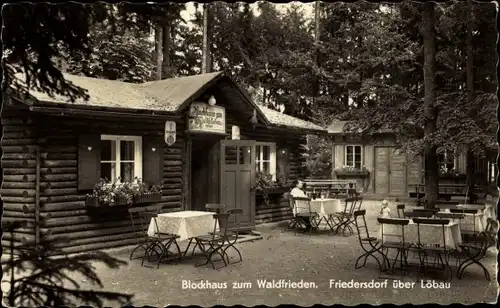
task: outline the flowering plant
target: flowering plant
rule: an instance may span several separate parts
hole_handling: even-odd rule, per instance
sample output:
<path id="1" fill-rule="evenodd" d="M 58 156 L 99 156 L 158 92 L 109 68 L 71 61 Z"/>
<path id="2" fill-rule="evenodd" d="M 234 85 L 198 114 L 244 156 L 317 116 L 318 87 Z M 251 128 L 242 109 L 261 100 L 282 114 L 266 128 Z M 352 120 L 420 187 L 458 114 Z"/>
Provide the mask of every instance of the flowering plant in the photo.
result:
<path id="1" fill-rule="evenodd" d="M 344 165 L 342 168 L 336 168 L 335 171 L 338 172 L 369 172 L 363 164 L 362 168 L 357 168 L 353 166 Z"/>
<path id="2" fill-rule="evenodd" d="M 156 185 L 150 186 L 143 182 L 142 179 L 136 177 L 134 182 L 121 182 L 121 178 L 118 178 L 112 182 L 106 179 L 100 179 L 99 183 L 95 185 L 92 194 L 87 196 L 87 198 L 91 198 L 100 205 L 110 205 L 108 206 L 124 204 L 130 205 L 134 203 L 134 198 L 144 194 L 161 193 L 161 186 Z"/>
<path id="3" fill-rule="evenodd" d="M 453 169 L 449 169 L 445 166 L 441 166 L 439 170 L 439 175 L 442 176 L 456 177 L 465 176 L 465 174 L 459 173 L 457 170 Z"/>

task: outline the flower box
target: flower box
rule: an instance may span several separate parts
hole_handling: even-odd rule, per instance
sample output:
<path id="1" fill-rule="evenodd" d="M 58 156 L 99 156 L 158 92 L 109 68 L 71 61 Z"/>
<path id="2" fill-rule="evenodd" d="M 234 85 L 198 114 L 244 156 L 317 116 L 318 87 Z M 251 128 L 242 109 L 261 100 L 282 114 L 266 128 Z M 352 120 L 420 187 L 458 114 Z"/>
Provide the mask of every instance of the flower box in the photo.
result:
<path id="1" fill-rule="evenodd" d="M 134 197 L 134 204 L 151 203 L 156 202 L 160 202 L 162 198 L 162 193 L 160 192 L 155 192 L 153 193 L 145 193 L 135 196 Z"/>
<path id="2" fill-rule="evenodd" d="M 87 196 L 85 202 L 85 206 L 92 207 L 111 206 L 115 206 L 128 205 L 127 200 L 125 197 L 117 196 L 115 200 L 115 202 L 108 204 L 99 202 L 98 197 L 94 196 Z"/>
<path id="3" fill-rule="evenodd" d="M 365 177 L 369 176 L 370 173 L 367 171 L 335 171 L 335 174 L 338 176 L 351 177 Z"/>

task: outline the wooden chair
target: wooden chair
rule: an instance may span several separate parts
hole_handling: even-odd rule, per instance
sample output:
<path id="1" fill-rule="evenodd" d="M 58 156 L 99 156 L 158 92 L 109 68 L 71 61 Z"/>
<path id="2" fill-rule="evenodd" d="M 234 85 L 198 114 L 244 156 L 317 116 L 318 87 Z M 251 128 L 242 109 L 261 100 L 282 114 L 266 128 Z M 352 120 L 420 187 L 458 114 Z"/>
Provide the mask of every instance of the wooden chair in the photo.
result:
<path id="1" fill-rule="evenodd" d="M 157 218 L 158 214 L 153 212 L 138 212 L 139 217 L 144 218 L 141 220 L 145 222 L 149 221 L 153 223 L 154 228 L 153 235 L 148 235 L 151 240 L 152 244 L 151 249 L 154 249 L 155 247 L 159 247 L 161 251 L 157 261 L 157 268 L 159 268 L 160 262 L 170 260 L 179 260 L 181 257 L 181 252 L 177 242 L 178 235 L 167 233 L 161 232 L 158 227 Z M 178 252 L 169 257 L 169 249 L 173 244 Z M 149 230 L 149 223 L 147 227 Z M 148 232 L 146 229 L 146 234 Z"/>
<path id="2" fill-rule="evenodd" d="M 356 208 L 357 202 L 357 198 L 346 198 L 344 208 L 342 212 L 334 213 L 328 215 L 328 220 L 327 222 L 331 230 L 337 235 L 342 228 L 344 236 L 346 229 L 349 229 L 352 235 L 353 231 L 351 227 L 350 229 L 349 223 L 353 221 L 352 220 L 353 214 Z"/>
<path id="3" fill-rule="evenodd" d="M 460 224 L 461 233 L 464 238 L 464 240 L 468 240 L 469 237 L 475 235 L 479 233 L 479 230 L 477 230 L 476 221 L 476 217 L 478 214 L 478 210 L 476 209 L 450 209 L 450 213 L 452 213 L 464 215 L 464 221 L 465 219 L 466 214 L 470 214 L 472 217 L 472 230 L 464 228 L 464 223 Z"/>
<path id="4" fill-rule="evenodd" d="M 137 250 L 142 249 L 144 252 L 143 256 L 149 256 L 150 250 L 155 242 L 150 238 L 148 234 L 149 225 L 150 221 L 146 221 L 146 220 L 138 214 L 144 210 L 141 208 L 129 208 L 128 210 L 136 243 L 136 247 L 131 251 L 129 259 L 132 260 L 133 255 Z M 154 251 L 157 255 L 158 259 L 160 255 L 157 251 Z"/>
<path id="5" fill-rule="evenodd" d="M 229 218 L 231 215 L 235 215 L 236 219 L 236 222 L 234 226 L 230 228 L 227 226 L 224 227 L 220 226 L 220 228 L 225 228 L 227 242 L 223 245 L 222 253 L 227 257 L 227 263 L 230 264 L 230 260 L 229 255 L 225 252 L 230 248 L 231 248 L 237 252 L 240 260 L 233 263 L 241 262 L 242 261 L 242 257 L 241 253 L 239 249 L 237 249 L 235 245 L 239 237 L 239 230 L 238 215 L 242 215 L 243 211 L 242 209 L 231 209 L 226 212 L 229 214 Z"/>
<path id="6" fill-rule="evenodd" d="M 226 213 L 217 213 L 213 215 L 214 219 L 214 223 L 213 232 L 207 236 L 197 237 L 196 239 L 198 246 L 204 254 L 206 261 L 205 263 L 194 265 L 197 267 L 206 265 L 211 262 L 213 269 L 218 269 L 215 265 L 214 261 L 221 261 L 224 263 L 224 267 L 228 265 L 223 251 L 224 245 L 227 240 L 227 229 L 228 223 L 229 213 L 225 212 Z M 222 258 L 219 260 L 215 260 L 211 259 L 216 255 L 218 255 Z M 219 230 L 217 233 L 217 226 L 219 226 Z"/>
<path id="7" fill-rule="evenodd" d="M 144 249 L 144 253 L 142 257 L 141 266 L 144 264 L 144 260 L 147 256 L 149 262 L 153 251 L 157 256 L 157 268 L 159 268 L 159 263 L 164 260 L 169 259 L 177 259 L 181 257 L 181 252 L 176 240 L 180 236 L 172 234 L 160 232 L 157 221 L 157 213 L 153 212 L 145 212 L 143 208 L 132 208 L 128 209 L 132 224 L 136 240 L 137 245 L 130 254 L 130 259 L 131 259 L 135 251 L 140 248 Z M 169 248 L 173 243 L 177 249 L 178 254 L 173 256 L 172 258 L 166 258 L 169 252 Z M 148 235 L 149 228 L 151 223 L 153 223 L 153 235 Z M 161 250 L 159 253 L 157 249 Z M 158 206 L 154 209 L 157 210 Z"/>
<path id="8" fill-rule="evenodd" d="M 463 276 L 466 268 L 474 264 L 478 265 L 483 271 L 485 278 L 489 281 L 491 280 L 489 272 L 481 262 L 483 258 L 484 258 L 489 247 L 496 246 L 498 250 L 498 241 L 497 237 L 498 231 L 498 222 L 488 218 L 487 222 L 487 226 L 485 231 L 472 236 L 467 243 L 459 245 L 466 257 L 465 260 L 460 263 L 457 270 L 457 276 L 460 280 Z"/>
<path id="9" fill-rule="evenodd" d="M 389 267 L 385 269 L 393 271 L 396 263 L 399 259 L 401 268 L 404 276 L 406 273 L 406 268 L 408 264 L 407 259 L 407 253 L 412 243 L 407 242 L 405 236 L 405 228 L 409 223 L 409 219 L 379 218 L 377 219 L 381 226 L 381 245 L 380 249 L 382 253 L 384 260 L 384 265 L 386 262 Z M 384 232 L 386 225 L 399 227 L 400 232 L 396 233 L 388 233 Z M 388 253 L 390 249 L 396 250 L 396 254 L 391 267 Z M 393 238 L 390 240 L 386 240 L 386 238 Z"/>
<path id="10" fill-rule="evenodd" d="M 211 235 L 210 234 L 206 234 L 206 235 L 199 236 L 195 238 L 190 239 L 184 254 L 185 256 L 194 240 L 195 244 L 193 247 L 191 255 L 194 255 L 195 251 L 197 247 L 201 250 L 203 250 L 204 249 L 200 246 L 205 242 L 211 239 Z M 225 211 L 225 206 L 224 204 L 214 203 L 209 203 L 205 205 L 205 209 L 209 212 L 220 213 L 224 213 Z M 217 226 L 217 221 L 215 220 L 214 219 L 215 223 L 215 229 Z"/>
<path id="11" fill-rule="evenodd" d="M 417 279 L 418 282 L 422 269 L 425 275 L 427 269 L 430 268 L 428 259 L 430 256 L 434 256 L 437 263 L 433 264 L 438 266 L 431 266 L 434 268 L 439 268 L 443 267 L 445 276 L 445 278 L 449 277 L 450 281 L 452 278 L 452 270 L 449 264 L 449 257 L 454 249 L 447 248 L 446 237 L 446 227 L 451 220 L 447 219 L 413 218 L 413 222 L 417 224 L 418 239 L 416 247 L 419 254 L 420 261 Z M 441 240 L 439 245 L 429 245 L 422 241 L 421 232 L 421 224 L 432 225 L 441 225 Z"/>
<path id="12" fill-rule="evenodd" d="M 311 206 L 311 199 L 302 197 L 293 198 L 294 202 L 295 212 L 296 221 L 299 226 L 303 226 L 308 232 L 312 232 L 313 229 L 317 229 L 321 221 L 317 212 L 312 211 Z"/>
<path id="13" fill-rule="evenodd" d="M 371 257 L 375 259 L 379 267 L 380 271 L 382 271 L 383 267 L 378 258 L 373 254 L 377 252 L 381 254 L 380 247 L 380 243 L 376 237 L 371 237 L 369 233 L 367 225 L 365 216 L 366 214 L 366 210 L 358 210 L 353 213 L 354 217 L 354 222 L 357 232 L 360 245 L 364 252 L 362 255 L 357 258 L 355 265 L 355 269 L 358 269 L 362 267 L 366 266 L 367 258 Z M 359 265 L 359 261 L 364 258 L 362 265 Z"/>

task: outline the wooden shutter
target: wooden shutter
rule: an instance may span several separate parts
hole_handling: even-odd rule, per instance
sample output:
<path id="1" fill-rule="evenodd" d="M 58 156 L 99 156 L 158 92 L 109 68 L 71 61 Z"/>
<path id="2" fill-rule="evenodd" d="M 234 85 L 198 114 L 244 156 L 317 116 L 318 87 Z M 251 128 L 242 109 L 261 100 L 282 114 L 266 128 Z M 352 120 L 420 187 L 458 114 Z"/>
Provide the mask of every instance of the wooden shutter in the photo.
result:
<path id="1" fill-rule="evenodd" d="M 164 153 L 164 140 L 162 136 L 143 136 L 143 181 L 150 185 L 162 185 L 163 175 Z"/>
<path id="2" fill-rule="evenodd" d="M 99 134 L 84 134 L 79 136 L 78 143 L 78 190 L 92 190 L 99 181 L 100 179 L 100 169 L 101 147 L 101 138 Z"/>

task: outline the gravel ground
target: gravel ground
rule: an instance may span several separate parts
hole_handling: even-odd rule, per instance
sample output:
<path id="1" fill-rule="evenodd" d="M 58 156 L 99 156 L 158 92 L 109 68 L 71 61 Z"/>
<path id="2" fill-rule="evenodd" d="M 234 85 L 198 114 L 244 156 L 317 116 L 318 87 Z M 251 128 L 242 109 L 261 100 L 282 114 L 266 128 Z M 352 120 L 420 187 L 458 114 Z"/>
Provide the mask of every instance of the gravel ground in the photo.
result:
<path id="1" fill-rule="evenodd" d="M 443 304 L 458 303 L 468 304 L 496 302 L 498 292 L 496 252 L 490 252 L 485 263 L 492 276 L 492 282 L 486 281 L 481 271 L 473 266 L 469 267 L 466 275 L 461 281 L 454 276 L 449 289 L 422 288 L 418 282 L 411 288 L 398 288 L 393 286 L 393 280 L 388 280 L 387 287 L 358 289 L 330 287 L 330 280 L 362 282 L 384 282 L 386 279 L 379 279 L 378 265 L 372 260 L 363 268 L 354 270 L 354 262 L 362 252 L 356 236 L 345 236 L 324 234 L 302 235 L 284 231 L 282 226 L 258 226 L 263 236 L 263 240 L 238 244 L 243 256 L 243 262 L 233 264 L 219 270 L 214 270 L 210 267 L 194 267 L 195 260 L 187 259 L 178 264 L 162 264 L 159 269 L 152 267 L 140 267 L 140 260 L 133 260 L 118 270 L 110 270 L 96 263 L 96 270 L 105 285 L 104 290 L 126 293 L 134 295 L 132 304 L 136 306 L 197 305 L 210 307 L 218 304 L 227 305 L 244 304 L 248 306 L 262 304 L 273 306 L 281 304 L 294 304 L 302 306 L 310 306 L 314 304 L 333 304 L 356 305 L 361 303 L 378 304 L 386 303 L 401 304 L 410 303 L 414 304 L 433 303 Z M 311 288 L 259 288 L 258 280 L 272 280 L 303 281 L 311 284 Z M 183 283 L 194 283 L 205 282 L 226 284 L 226 287 L 212 289 L 208 288 L 203 289 L 183 288 Z M 374 218 L 378 209 L 378 203 L 367 202 L 368 217 L 370 229 L 376 230 L 377 226 Z M 416 282 L 416 276 L 400 278 L 401 281 Z M 120 259 L 128 260 L 128 255 L 123 252 L 114 255 Z M 82 289 L 92 289 L 91 285 L 80 279 Z M 242 289 L 233 288 L 234 283 L 238 284 Z M 109 306 L 118 306 L 110 302 Z"/>

